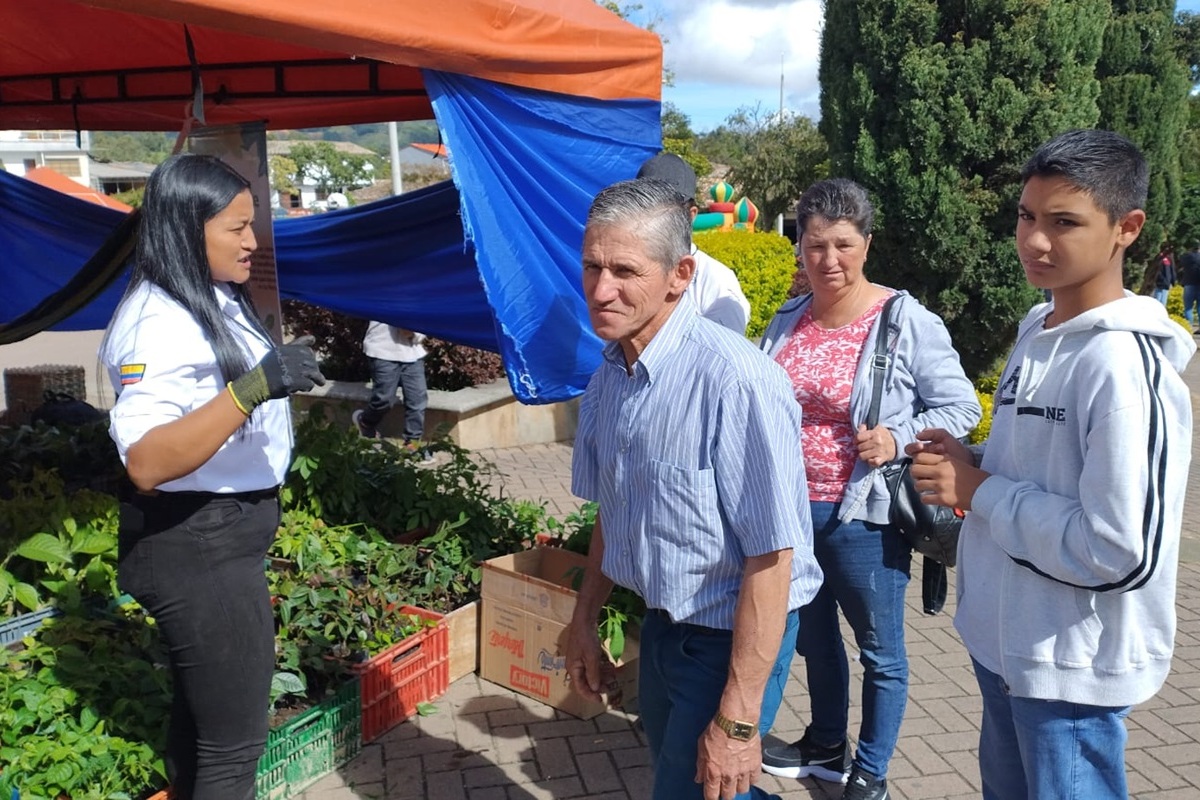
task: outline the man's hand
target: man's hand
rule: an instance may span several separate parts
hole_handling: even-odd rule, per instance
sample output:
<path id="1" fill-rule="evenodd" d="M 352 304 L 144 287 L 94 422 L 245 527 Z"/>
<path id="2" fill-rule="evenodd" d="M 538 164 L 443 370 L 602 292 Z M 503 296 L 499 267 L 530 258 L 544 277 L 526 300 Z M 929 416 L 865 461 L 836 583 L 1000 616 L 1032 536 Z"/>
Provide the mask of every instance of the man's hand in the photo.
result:
<path id="1" fill-rule="evenodd" d="M 617 685 L 615 667 L 602 648 L 595 622 L 573 620 L 564 633 L 563 651 L 569 681 L 574 692 L 589 700 L 604 702 L 603 692 L 607 692 Z"/>
<path id="2" fill-rule="evenodd" d="M 698 741 L 698 756 L 695 782 L 703 784 L 704 800 L 732 800 L 736 794 L 747 793 L 761 771 L 761 740 L 757 733 L 748 741 L 733 739 L 714 723 L 710 723 Z"/>
<path id="3" fill-rule="evenodd" d="M 941 505 L 970 511 L 974 493 L 990 474 L 974 466 L 974 457 L 969 449 L 943 429 L 926 429 L 917 434 L 917 441 L 907 446 L 904 451 L 914 460 L 910 471 L 915 487 L 921 494 L 921 502 L 928 505 Z"/>
<path id="4" fill-rule="evenodd" d="M 897 455 L 897 447 L 894 437 L 889 429 L 881 425 L 868 429 L 864 424 L 860 424 L 854 440 L 860 459 L 873 467 L 877 467 L 895 459 Z"/>

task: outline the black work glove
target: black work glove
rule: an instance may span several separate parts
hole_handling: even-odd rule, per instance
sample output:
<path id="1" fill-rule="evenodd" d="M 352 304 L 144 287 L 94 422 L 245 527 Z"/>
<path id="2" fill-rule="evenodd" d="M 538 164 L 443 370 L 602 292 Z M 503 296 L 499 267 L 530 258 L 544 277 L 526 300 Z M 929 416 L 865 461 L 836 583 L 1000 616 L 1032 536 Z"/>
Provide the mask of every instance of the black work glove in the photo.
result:
<path id="1" fill-rule="evenodd" d="M 251 370 L 229 383 L 228 388 L 235 402 L 242 411 L 248 415 L 260 404 L 270 399 L 280 399 L 296 392 L 309 390 L 315 385 L 324 385 L 326 381 L 318 366 L 315 354 L 311 347 L 316 339 L 310 335 L 306 335 L 272 350 Z"/>

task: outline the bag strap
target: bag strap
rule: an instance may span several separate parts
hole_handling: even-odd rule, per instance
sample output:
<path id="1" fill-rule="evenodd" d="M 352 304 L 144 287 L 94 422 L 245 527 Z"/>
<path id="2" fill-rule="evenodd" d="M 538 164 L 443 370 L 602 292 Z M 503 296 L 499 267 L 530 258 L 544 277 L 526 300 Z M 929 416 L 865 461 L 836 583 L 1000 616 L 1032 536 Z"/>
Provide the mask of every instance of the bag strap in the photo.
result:
<path id="1" fill-rule="evenodd" d="M 885 303 L 879 315 L 875 348 L 871 364 L 872 382 L 872 398 L 865 424 L 869 430 L 877 425 L 886 370 L 889 360 L 887 351 L 891 308 L 900 295 L 894 293 Z"/>

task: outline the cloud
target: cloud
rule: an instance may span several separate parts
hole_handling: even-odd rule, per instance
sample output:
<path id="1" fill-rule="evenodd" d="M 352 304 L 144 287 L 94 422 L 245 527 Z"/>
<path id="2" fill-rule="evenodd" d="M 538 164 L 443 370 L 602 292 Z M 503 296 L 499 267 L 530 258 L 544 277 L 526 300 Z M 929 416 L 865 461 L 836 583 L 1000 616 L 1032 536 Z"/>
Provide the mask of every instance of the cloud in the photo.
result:
<path id="1" fill-rule="evenodd" d="M 711 84 L 722 87 L 779 87 L 781 60 L 786 91 L 789 96 L 807 96 L 816 93 L 820 32 L 823 17 L 822 0 L 667 0 L 660 11 L 662 19 L 659 29 L 667 40 L 664 54 L 667 67 L 673 71 L 677 82 Z"/>

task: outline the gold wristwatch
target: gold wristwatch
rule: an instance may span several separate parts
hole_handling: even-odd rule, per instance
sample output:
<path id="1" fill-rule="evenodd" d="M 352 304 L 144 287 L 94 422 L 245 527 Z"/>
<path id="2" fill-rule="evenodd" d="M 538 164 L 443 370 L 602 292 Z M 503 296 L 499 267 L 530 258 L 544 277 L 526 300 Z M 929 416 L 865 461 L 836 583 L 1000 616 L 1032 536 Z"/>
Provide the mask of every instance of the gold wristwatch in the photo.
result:
<path id="1" fill-rule="evenodd" d="M 734 720 L 724 716 L 719 710 L 713 719 L 714 723 L 726 733 L 731 738 L 741 741 L 748 741 L 753 737 L 756 728 L 755 724 L 738 720 Z"/>

